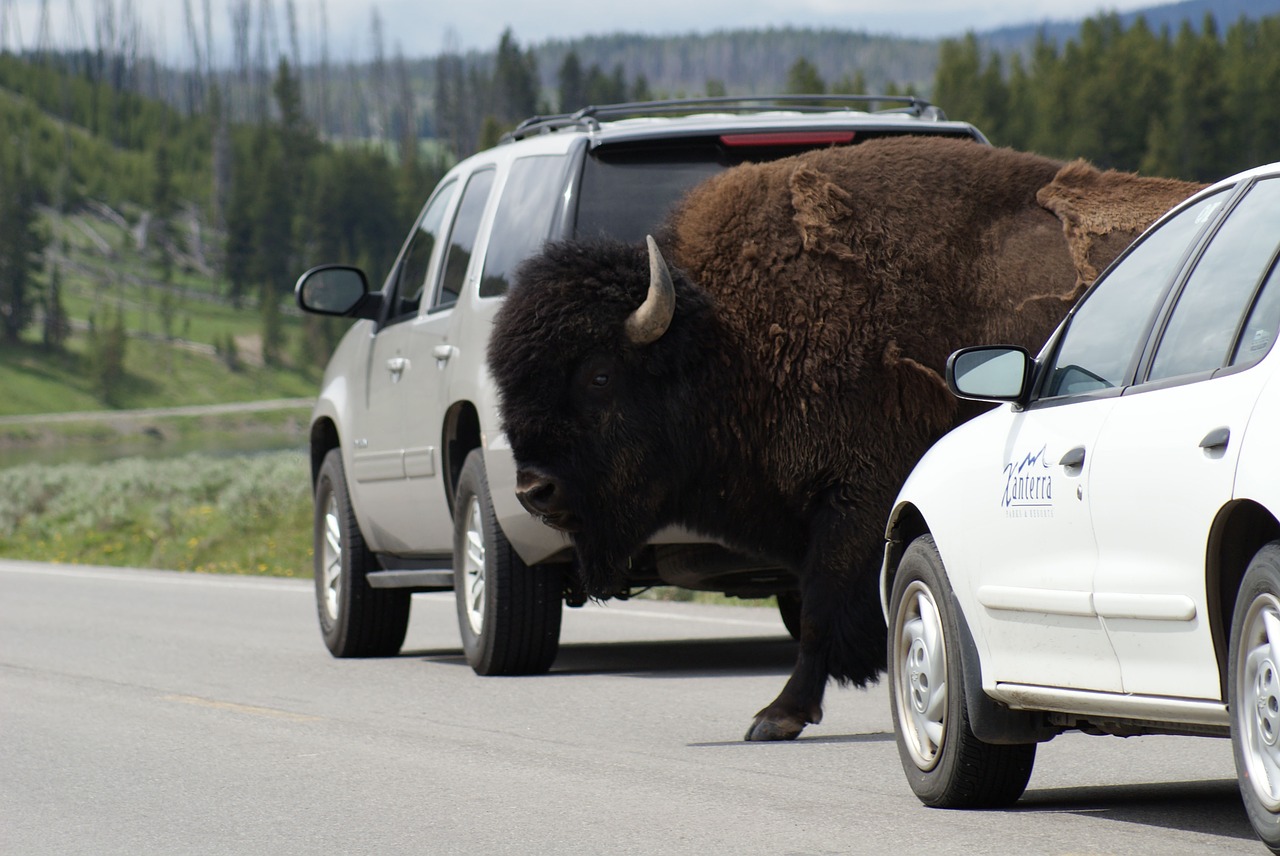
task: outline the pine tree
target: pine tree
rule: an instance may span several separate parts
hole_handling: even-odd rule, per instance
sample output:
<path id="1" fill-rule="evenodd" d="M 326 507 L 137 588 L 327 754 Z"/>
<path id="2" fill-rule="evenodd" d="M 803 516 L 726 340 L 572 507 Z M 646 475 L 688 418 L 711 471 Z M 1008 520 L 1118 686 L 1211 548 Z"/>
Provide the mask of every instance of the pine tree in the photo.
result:
<path id="1" fill-rule="evenodd" d="M 558 86 L 559 108 L 561 112 L 571 112 L 579 109 L 587 104 L 584 74 L 579 56 L 575 51 L 571 50 L 566 55 L 558 72 Z"/>
<path id="2" fill-rule="evenodd" d="M 36 273 L 39 269 L 45 238 L 38 224 L 36 184 L 23 161 L 22 152 L 7 149 L 0 156 L 0 334 L 6 342 L 17 343 L 22 332 L 32 320 L 34 307 L 31 295 Z"/>

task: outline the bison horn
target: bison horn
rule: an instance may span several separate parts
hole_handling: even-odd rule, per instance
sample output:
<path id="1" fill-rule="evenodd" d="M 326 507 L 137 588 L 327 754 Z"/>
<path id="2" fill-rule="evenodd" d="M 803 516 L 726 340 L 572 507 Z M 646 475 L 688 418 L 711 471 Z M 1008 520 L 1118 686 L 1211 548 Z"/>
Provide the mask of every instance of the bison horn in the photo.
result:
<path id="1" fill-rule="evenodd" d="M 649 252 L 651 281 L 646 299 L 626 320 L 625 327 L 628 339 L 634 344 L 645 345 L 654 342 L 664 334 L 670 324 L 674 314 L 675 304 L 674 288 L 669 270 L 652 236 L 646 236 Z"/>

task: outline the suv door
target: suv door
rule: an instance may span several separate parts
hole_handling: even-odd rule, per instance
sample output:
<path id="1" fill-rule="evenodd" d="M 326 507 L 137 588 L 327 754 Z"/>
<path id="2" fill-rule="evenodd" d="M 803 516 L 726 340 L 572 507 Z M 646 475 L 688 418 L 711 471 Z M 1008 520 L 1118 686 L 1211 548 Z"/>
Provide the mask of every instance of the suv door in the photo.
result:
<path id="1" fill-rule="evenodd" d="M 411 552 L 414 531 L 407 460 L 416 470 L 418 462 L 406 452 L 406 410 L 426 366 L 412 360 L 410 350 L 422 302 L 432 294 L 442 252 L 438 238 L 456 195 L 456 181 L 441 187 L 426 204 L 387 286 L 390 293 L 382 322 L 374 335 L 363 381 L 365 400 L 354 402 L 353 463 L 354 484 L 351 489 L 364 513 L 362 526 L 372 546 L 381 552 L 402 553 Z"/>
<path id="2" fill-rule="evenodd" d="M 466 182 L 428 285 L 429 302 L 424 312 L 410 324 L 409 361 L 418 373 L 406 397 L 401 417 L 404 422 L 406 480 L 394 514 L 395 534 L 402 554 L 442 556 L 452 553 L 453 525 L 445 498 L 447 481 L 442 462 L 443 422 L 451 402 L 445 375 L 458 349 L 450 343 L 455 307 L 467 286 L 483 218 L 494 186 L 496 170 L 492 166 L 475 169 Z M 435 514 L 425 514 L 423 509 L 434 509 Z"/>
<path id="3" fill-rule="evenodd" d="M 1247 369 L 1265 354 L 1275 330 L 1275 314 L 1280 283 L 1275 264 L 1280 241 L 1275 228 L 1275 212 L 1280 209 L 1280 178 L 1258 182 L 1236 203 L 1187 277 L 1145 373 L 1146 383 L 1126 391 L 1103 427 L 1096 445 L 1091 514 L 1101 556 L 1095 582 L 1095 605 L 1120 660 L 1124 692 L 1210 699 L 1222 698 L 1204 575 L 1209 534 L 1218 510 L 1231 501 L 1242 440 L 1265 376 Z M 1258 331 L 1266 332 L 1257 349 Z"/>

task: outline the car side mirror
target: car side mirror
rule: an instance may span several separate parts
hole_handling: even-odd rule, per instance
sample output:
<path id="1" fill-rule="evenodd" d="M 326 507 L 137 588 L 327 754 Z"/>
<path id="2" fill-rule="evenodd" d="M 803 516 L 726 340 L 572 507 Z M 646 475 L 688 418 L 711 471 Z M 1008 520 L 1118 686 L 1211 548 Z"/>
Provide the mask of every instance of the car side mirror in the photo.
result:
<path id="1" fill-rule="evenodd" d="M 295 292 L 298 304 L 305 311 L 322 315 L 376 319 L 381 304 L 380 295 L 370 293 L 366 276 L 360 268 L 344 265 L 321 265 L 305 272 L 296 283 Z"/>
<path id="2" fill-rule="evenodd" d="M 959 350 L 951 355 L 946 365 L 946 380 L 950 390 L 960 398 L 991 402 L 1018 401 L 1022 399 L 1030 381 L 1034 364 L 1028 350 L 1014 346 L 982 346 Z"/>

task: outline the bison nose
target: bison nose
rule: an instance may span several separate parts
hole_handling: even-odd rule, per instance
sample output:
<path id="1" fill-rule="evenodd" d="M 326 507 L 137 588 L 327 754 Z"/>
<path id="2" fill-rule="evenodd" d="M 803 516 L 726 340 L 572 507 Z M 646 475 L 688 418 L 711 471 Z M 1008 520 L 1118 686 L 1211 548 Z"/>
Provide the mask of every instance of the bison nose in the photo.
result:
<path id="1" fill-rule="evenodd" d="M 522 468 L 517 473 L 516 494 L 520 502 L 530 513 L 544 518 L 555 517 L 564 512 L 563 502 L 564 492 L 558 480 L 538 471 Z"/>

